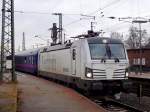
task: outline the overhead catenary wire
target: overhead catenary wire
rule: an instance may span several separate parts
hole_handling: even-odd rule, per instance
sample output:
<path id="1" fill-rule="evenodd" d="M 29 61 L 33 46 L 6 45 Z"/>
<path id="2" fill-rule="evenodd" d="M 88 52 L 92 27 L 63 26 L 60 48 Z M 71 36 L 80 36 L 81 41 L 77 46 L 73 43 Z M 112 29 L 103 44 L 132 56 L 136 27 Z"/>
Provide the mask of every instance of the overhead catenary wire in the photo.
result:
<path id="1" fill-rule="evenodd" d="M 19 13 L 32 14 L 44 14 L 49 15 L 53 13 L 48 12 L 44 12 L 30 11 L 16 11 L 14 12 Z M 102 8 L 103 9 L 110 7 L 110 6 L 115 4 L 116 3 L 122 1 L 120 0 L 113 0 L 113 1 L 109 3 Z M 82 20 L 80 19 L 76 19 L 78 20 L 72 21 L 72 22 L 65 25 L 66 26 L 71 25 L 80 21 Z M 63 15 L 77 15 L 77 16 L 82 14 L 67 14 L 63 13 Z M 96 13 L 95 11 L 94 13 Z"/>
<path id="2" fill-rule="evenodd" d="M 129 1 L 127 0 L 123 0 L 117 4 L 112 6 L 111 8 L 108 8 L 102 12 L 104 12 L 104 14 L 110 15 L 108 14 L 113 13 L 111 12 L 115 10 L 112 9 L 118 9 L 116 8 L 122 7 Z M 108 11 L 106 10 L 109 9 Z"/>
<path id="3" fill-rule="evenodd" d="M 41 12 L 37 12 L 31 11 L 27 12 L 23 11 L 16 11 L 14 12 L 22 13 L 35 14 L 50 14 L 52 13 L 44 12 L 45 13 Z M 72 22 L 65 25 L 63 26 L 68 27 L 70 25 L 80 22 L 82 19 L 78 19 L 73 21 Z M 82 15 L 80 14 L 64 14 L 67 15 Z M 84 27 L 85 27 L 85 25 L 79 24 Z M 113 30 L 114 28 L 114 27 L 117 25 L 113 25 Z M 103 17 L 106 19 L 108 17 Z M 106 28 L 104 29 L 108 29 L 110 28 Z M 121 24 L 121 23 L 120 22 L 120 24 Z M 86 26 L 86 27 L 87 27 L 88 26 Z M 112 26 L 111 25 L 111 27 L 112 27 Z"/>
<path id="4" fill-rule="evenodd" d="M 125 23 L 127 22 L 120 22 L 122 23 L 118 23 L 106 28 L 104 28 L 104 30 L 109 31 L 115 31 L 119 29 L 122 29 L 122 27 L 126 28 L 124 29 L 129 28 L 124 26 L 128 26 L 130 25 Z"/>
<path id="5" fill-rule="evenodd" d="M 115 4 L 116 3 L 122 1 L 120 0 L 113 0 L 112 2 L 106 5 L 102 8 L 100 8 L 88 14 L 88 15 L 92 15 L 107 8 L 110 7 L 110 6 Z"/>
<path id="6" fill-rule="evenodd" d="M 113 28 L 113 31 L 115 29 L 114 27 L 116 27 L 117 26 L 118 27 L 118 25 L 126 24 L 127 26 L 128 24 L 133 24 L 131 21 L 127 21 L 126 19 L 131 19 L 132 17 L 122 17 L 122 18 L 117 18 L 117 17 L 107 17 L 107 19 L 109 18 L 110 19 L 110 18 L 115 18 L 115 20 L 117 20 L 119 23 L 116 23 L 116 24 L 110 26 L 110 27 L 107 27 L 103 29 L 110 29 L 110 28 Z M 129 23 L 127 24 L 127 23 Z"/>
<path id="7" fill-rule="evenodd" d="M 99 8 L 99 10 L 94 11 L 92 15 L 102 10 L 113 8 L 111 6 L 115 5 L 116 8 L 116 6 L 115 4 L 117 4 L 118 7 L 118 2 L 119 4 L 123 2 L 120 2 L 121 1 L 127 1 L 125 0 L 112 0 L 108 3 L 106 3 L 106 5 L 101 8 Z M 31 11 L 15 11 L 16 13 L 29 14 L 36 14 L 43 15 L 41 14 L 46 15 L 50 15 L 53 13 L 49 12 L 45 12 Z M 77 23 L 81 21 L 81 19 L 76 19 L 78 20 L 75 20 L 71 22 L 64 25 L 66 27 L 73 24 Z M 77 16 L 81 16 L 81 14 L 69 14 L 65 13 L 67 14 L 63 13 L 63 15 L 70 15 Z M 111 9 L 110 13 L 112 11 Z M 105 17 L 102 18 L 105 19 Z M 124 4 L 120 4 L 123 5 L 124 5 Z M 120 5 L 119 6 L 120 8 Z"/>
<path id="8" fill-rule="evenodd" d="M 47 12 L 42 12 L 30 11 L 25 11 L 17 10 L 13 12 L 17 13 L 28 14 L 47 14 L 45 15 L 52 14 Z"/>
<path id="9" fill-rule="evenodd" d="M 17 10 L 14 12 L 18 13 L 31 14 L 44 14 L 48 15 L 49 14 L 53 14 L 49 12 L 43 12 L 31 11 L 27 11 Z M 102 8 L 100 8 L 97 10 L 87 15 L 92 15 L 97 12 L 111 6 L 112 5 L 122 0 L 115 0 L 110 3 L 106 5 Z M 69 14 L 65 13 L 67 14 L 63 13 L 63 15 L 82 15 L 80 14 Z"/>
<path id="10" fill-rule="evenodd" d="M 25 11 L 17 10 L 13 12 L 17 13 L 28 14 L 37 14 L 42 15 L 40 14 L 48 15 L 52 15 L 54 13 L 48 12 L 44 12 L 30 11 Z M 62 13 L 62 15 L 77 15 L 77 16 L 82 14 L 76 14 L 66 13 Z"/>

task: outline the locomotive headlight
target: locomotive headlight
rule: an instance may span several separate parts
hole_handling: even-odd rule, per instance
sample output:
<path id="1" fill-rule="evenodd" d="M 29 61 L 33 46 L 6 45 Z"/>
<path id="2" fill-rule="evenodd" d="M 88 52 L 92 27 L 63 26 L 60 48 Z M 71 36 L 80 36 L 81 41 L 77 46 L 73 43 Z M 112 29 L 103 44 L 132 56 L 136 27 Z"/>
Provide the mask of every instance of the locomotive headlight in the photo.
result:
<path id="1" fill-rule="evenodd" d="M 129 73 L 127 71 L 125 75 L 126 75 L 127 78 L 129 75 Z"/>
<path id="2" fill-rule="evenodd" d="M 92 78 L 93 76 L 92 69 L 86 68 L 86 71 L 85 76 L 88 78 Z"/>
<path id="3" fill-rule="evenodd" d="M 92 73 L 87 73 L 86 76 L 88 78 L 92 78 Z"/>

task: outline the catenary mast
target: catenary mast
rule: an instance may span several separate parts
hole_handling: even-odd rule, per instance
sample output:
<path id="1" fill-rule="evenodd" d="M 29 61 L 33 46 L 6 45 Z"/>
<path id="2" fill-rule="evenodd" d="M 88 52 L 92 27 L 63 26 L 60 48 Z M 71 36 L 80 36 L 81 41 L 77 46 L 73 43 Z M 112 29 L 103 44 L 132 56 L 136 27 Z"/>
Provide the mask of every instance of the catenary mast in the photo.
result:
<path id="1" fill-rule="evenodd" d="M 1 68 L 0 79 L 2 82 L 4 74 L 6 71 L 6 63 L 7 59 L 6 58 L 7 56 L 11 56 L 12 57 L 8 60 L 10 60 L 11 68 L 10 70 L 11 74 L 11 79 L 12 81 L 16 81 L 15 68 L 15 59 L 14 54 L 15 54 L 14 37 L 14 0 L 3 0 L 2 7 L 2 27 L 1 44 Z"/>

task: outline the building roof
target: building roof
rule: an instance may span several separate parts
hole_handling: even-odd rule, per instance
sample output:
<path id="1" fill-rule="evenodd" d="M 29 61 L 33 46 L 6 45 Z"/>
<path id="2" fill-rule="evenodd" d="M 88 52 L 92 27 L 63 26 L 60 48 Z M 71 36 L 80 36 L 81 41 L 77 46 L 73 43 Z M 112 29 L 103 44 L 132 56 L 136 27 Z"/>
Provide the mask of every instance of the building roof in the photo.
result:
<path id="1" fill-rule="evenodd" d="M 137 51 L 141 49 L 137 48 L 135 49 L 127 49 L 127 51 Z M 142 50 L 150 50 L 150 48 L 142 48 Z"/>

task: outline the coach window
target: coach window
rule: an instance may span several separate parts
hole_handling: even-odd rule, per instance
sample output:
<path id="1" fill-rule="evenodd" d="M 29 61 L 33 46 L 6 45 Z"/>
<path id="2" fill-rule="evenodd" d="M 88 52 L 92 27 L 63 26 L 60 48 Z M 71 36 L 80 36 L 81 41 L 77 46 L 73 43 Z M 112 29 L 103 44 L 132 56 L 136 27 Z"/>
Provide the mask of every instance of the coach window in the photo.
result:
<path id="1" fill-rule="evenodd" d="M 77 50 L 73 49 L 72 56 L 73 60 L 76 60 L 76 51 Z"/>
<path id="2" fill-rule="evenodd" d="M 33 62 L 34 65 L 34 55 L 32 60 Z"/>
<path id="3" fill-rule="evenodd" d="M 30 55 L 30 64 L 32 64 L 32 59 Z"/>
<path id="4" fill-rule="evenodd" d="M 25 56 L 25 60 L 24 63 L 27 63 L 27 58 Z"/>
<path id="5" fill-rule="evenodd" d="M 27 57 L 27 62 L 29 65 L 29 57 Z"/>
<path id="6" fill-rule="evenodd" d="M 32 57 L 32 65 L 33 63 L 33 55 Z"/>
<path id="7" fill-rule="evenodd" d="M 30 64 L 30 55 L 28 59 L 29 61 L 28 63 Z"/>
<path id="8" fill-rule="evenodd" d="M 29 57 L 27 57 L 27 63 L 29 63 Z"/>
<path id="9" fill-rule="evenodd" d="M 30 56 L 30 64 L 32 64 L 32 56 Z"/>
<path id="10" fill-rule="evenodd" d="M 32 65 L 32 55 L 31 57 L 31 61 L 30 59 Z"/>

